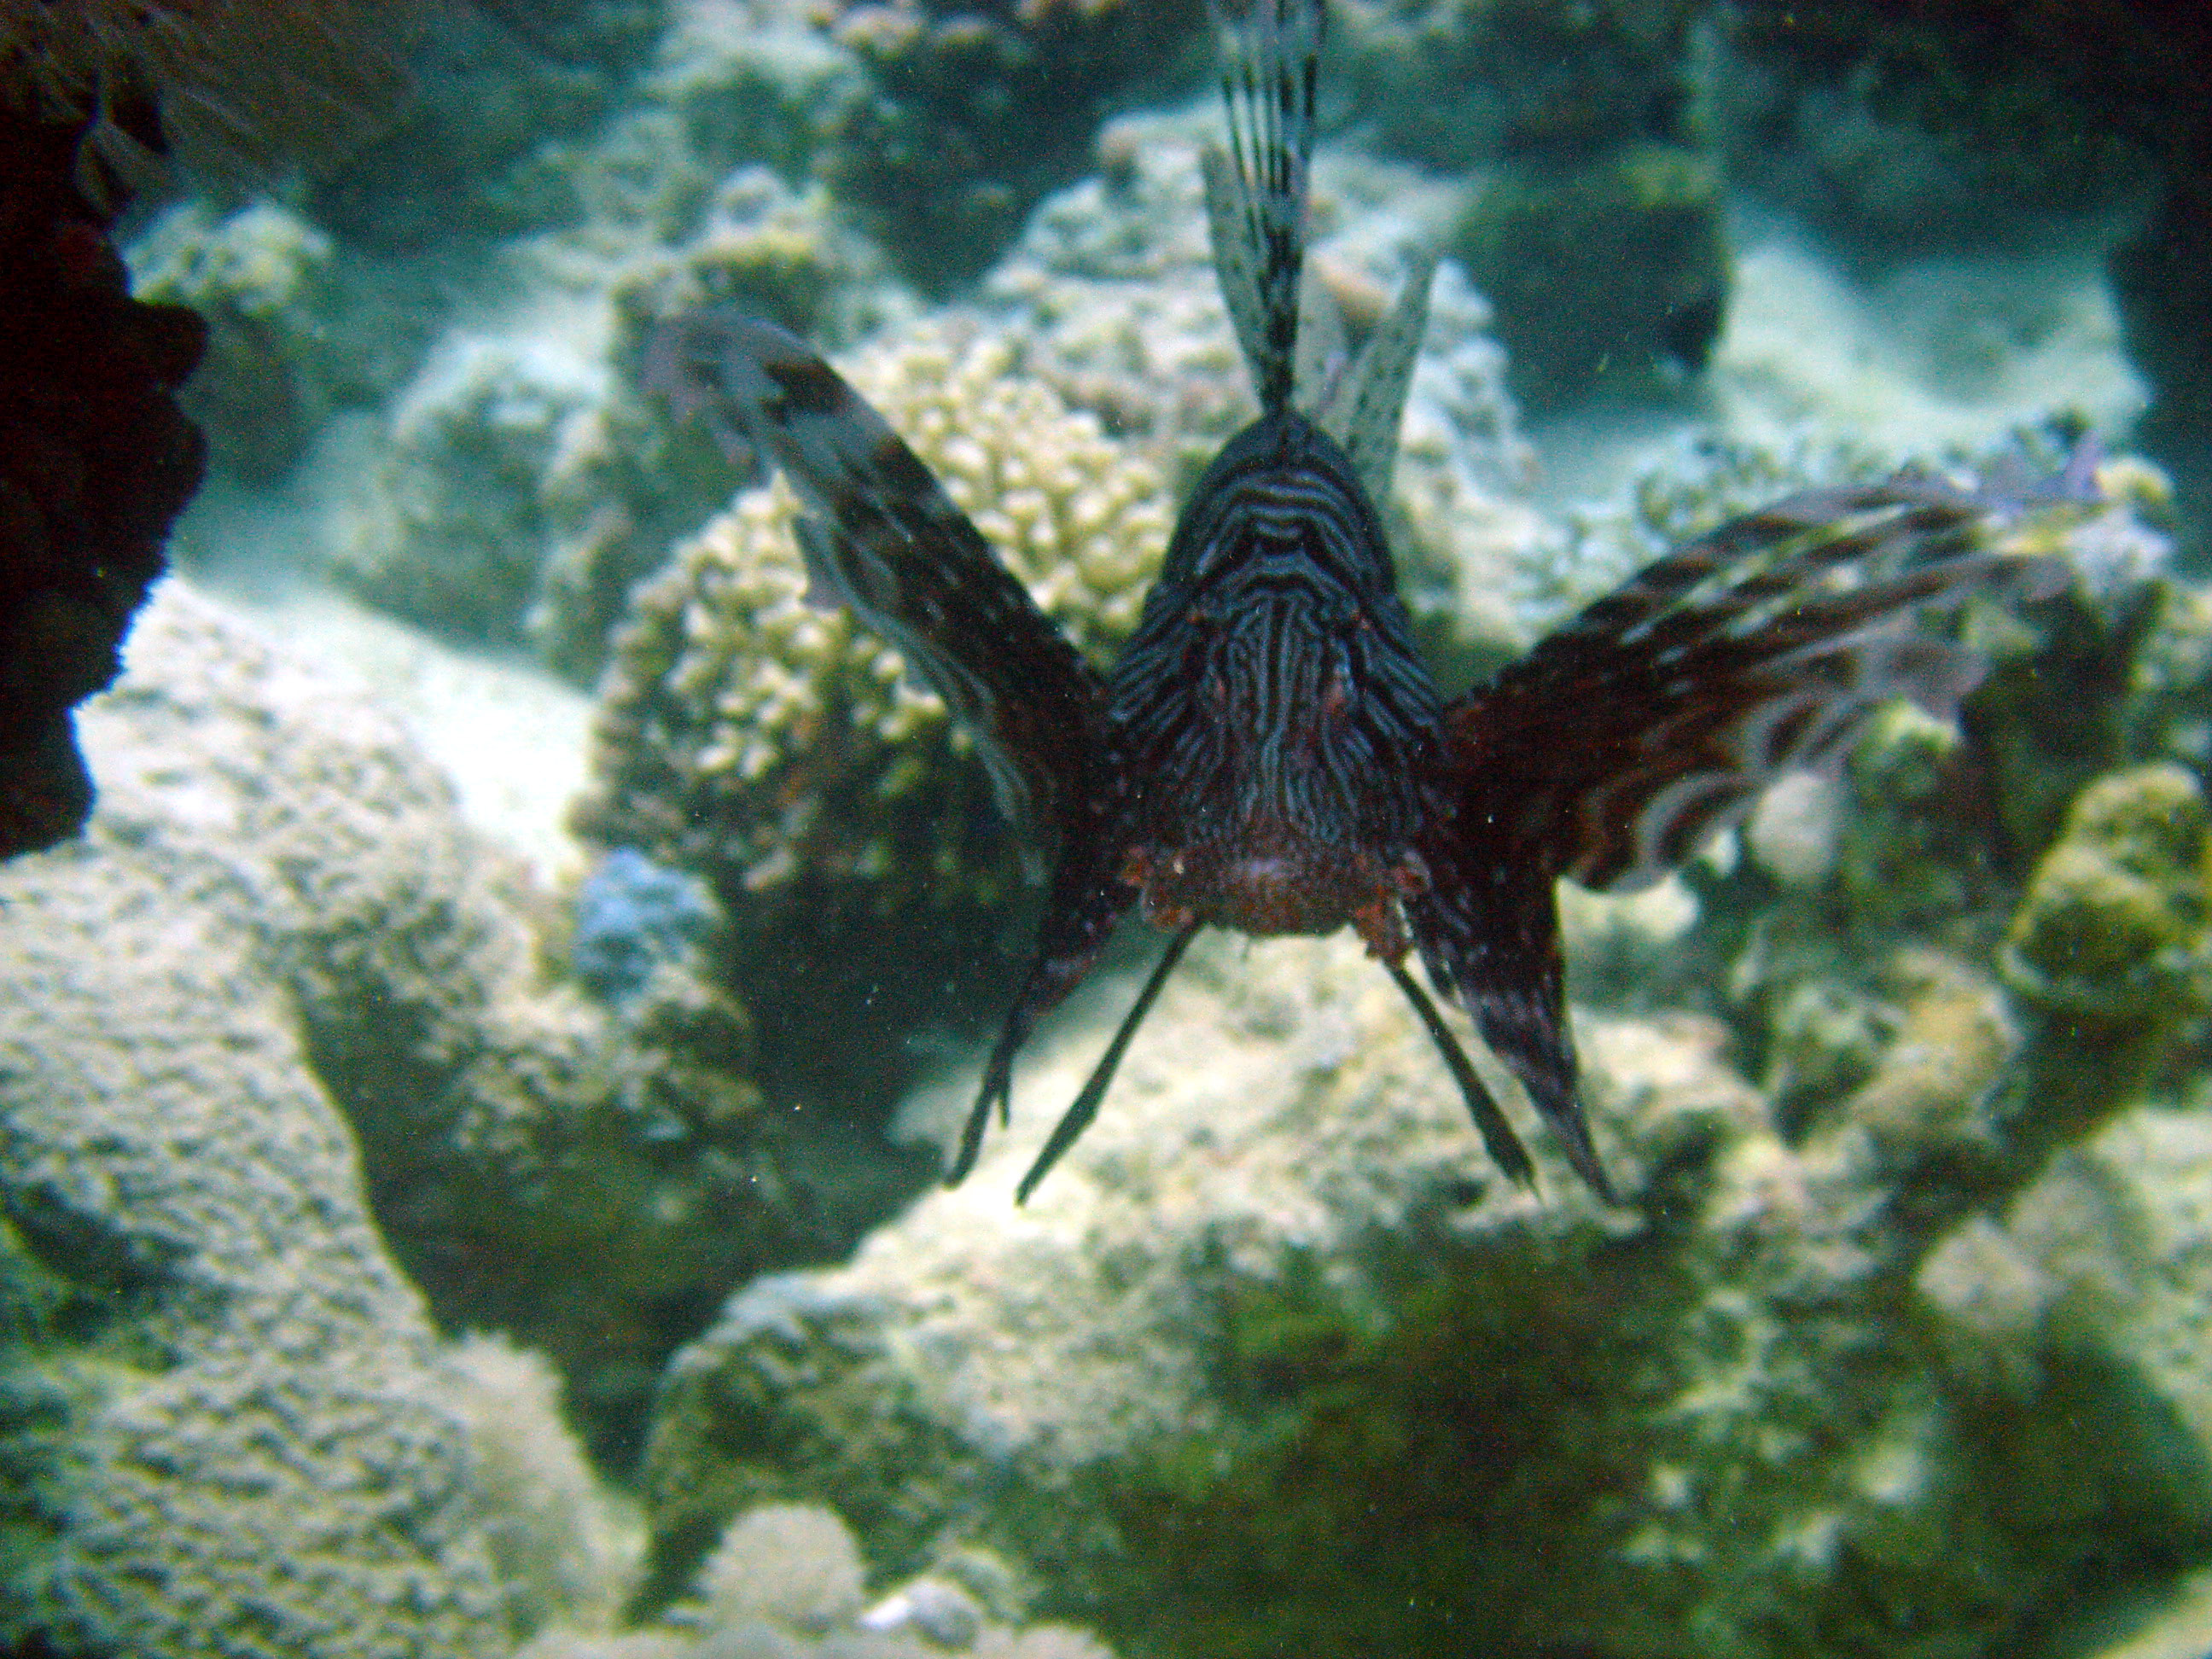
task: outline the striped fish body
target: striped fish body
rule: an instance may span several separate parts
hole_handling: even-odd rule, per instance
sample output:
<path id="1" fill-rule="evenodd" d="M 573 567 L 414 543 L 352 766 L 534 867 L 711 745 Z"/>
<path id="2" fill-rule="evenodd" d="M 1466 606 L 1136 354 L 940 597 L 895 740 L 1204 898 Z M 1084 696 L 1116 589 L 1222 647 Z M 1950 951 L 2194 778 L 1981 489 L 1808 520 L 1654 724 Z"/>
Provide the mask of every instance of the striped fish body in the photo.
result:
<path id="1" fill-rule="evenodd" d="M 1417 842 L 1440 749 L 1441 698 L 1413 644 L 1378 519 L 1343 447 L 1305 416 L 1286 408 L 1255 422 L 1225 447 L 1200 483 L 1181 520 L 1137 630 L 1108 680 L 1109 773 L 1128 781 L 1112 849 L 1121 880 L 1139 890 L 1148 920 L 1173 932 L 1199 922 L 1258 934 L 1324 933 L 1351 923 L 1377 956 L 1395 963 L 1407 949 L 1398 903 L 1423 884 Z"/>

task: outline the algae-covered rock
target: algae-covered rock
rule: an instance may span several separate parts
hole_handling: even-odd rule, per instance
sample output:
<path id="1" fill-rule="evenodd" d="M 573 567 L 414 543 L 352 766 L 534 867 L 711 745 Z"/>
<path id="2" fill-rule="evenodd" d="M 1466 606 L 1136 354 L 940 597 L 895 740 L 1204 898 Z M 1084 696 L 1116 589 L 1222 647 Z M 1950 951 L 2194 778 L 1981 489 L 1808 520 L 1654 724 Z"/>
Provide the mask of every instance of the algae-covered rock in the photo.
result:
<path id="1" fill-rule="evenodd" d="M 525 330 L 493 335 L 458 330 L 436 344 L 418 374 L 395 401 L 341 509 L 332 514 L 318 551 L 337 586 L 369 604 L 452 637 L 510 646 L 520 642 L 550 541 L 546 482 L 568 453 L 592 441 L 593 416 L 611 399 L 611 377 L 596 352 L 592 319 L 587 313 L 559 333 Z"/>
<path id="2" fill-rule="evenodd" d="M 1112 1659 L 1112 1652 L 1084 1631 L 1053 1623 L 1028 1624 L 1016 1572 L 1004 1561 L 976 1550 L 953 1556 L 939 1572 L 910 1580 L 869 1606 L 862 1597 L 866 1568 L 850 1529 L 831 1510 L 806 1504 L 771 1504 L 748 1509 L 725 1529 L 688 1594 L 651 1624 L 612 1636 L 570 1628 L 548 1630 L 523 1649 L 517 1659 L 930 1659 L 947 1652 L 971 1653 L 978 1659 Z"/>
<path id="3" fill-rule="evenodd" d="M 387 1024 L 349 1057 L 386 1079 L 442 1078 L 450 1097 L 419 1096 L 382 1133 L 423 1136 L 445 1107 L 444 1136 L 514 1134 L 520 1054 L 560 1054 L 557 1027 L 479 1004 L 507 916 L 485 889 L 449 880 L 426 824 L 443 799 L 408 799 L 398 742 L 204 607 L 171 588 L 150 605 L 128 677 L 85 720 L 111 788 L 82 841 L 9 866 L 0 891 L 0 1294 L 10 1313 L 0 1333 L 1 1632 L 70 1651 L 337 1659 L 415 1651 L 497 1655 L 544 1618 L 603 1619 L 622 1592 L 631 1553 L 562 1422 L 543 1364 L 447 1347 L 379 1230 L 350 1109 L 368 1115 L 368 1091 L 339 1089 L 334 1004 L 371 984 Z M 355 801 L 349 790 L 380 783 L 401 798 Z"/>
<path id="4" fill-rule="evenodd" d="M 258 203 L 223 216 L 197 199 L 173 205 L 139 238 L 132 257 L 141 297 L 191 308 L 210 327 L 209 349 L 184 398 L 185 409 L 210 434 L 210 461 L 239 477 L 264 483 L 279 477 L 295 461 L 331 408 L 334 386 L 352 375 L 351 367 L 325 337 L 329 315 L 335 307 L 332 245 L 328 235 L 295 213 L 273 204 Z"/>
<path id="5" fill-rule="evenodd" d="M 1583 155 L 1643 141 L 1680 141 L 1693 119 L 1695 53 L 1690 44 L 1703 13 L 1683 0 L 1601 0 L 1571 6 L 1544 0 L 1359 0 L 1339 9 L 1341 33 L 1331 71 L 1352 88 L 1382 145 L 1442 170 L 1462 172 L 1510 155 L 1551 158 Z"/>
<path id="6" fill-rule="evenodd" d="M 2114 1559 L 2154 1568 L 2212 1492 L 2147 1434 L 2127 1370 L 2072 1369 L 2039 1409 L 1987 1411 L 1943 1344 L 1896 1316 L 1930 1243 L 1930 1162 L 1995 1130 L 1972 1107 L 2012 1053 L 1990 986 L 1961 968 L 1921 962 L 1896 984 L 1909 1030 L 1848 1112 L 1789 1145 L 1767 1125 L 1761 1097 L 1722 1060 L 1718 1027 L 1694 1017 L 1579 1021 L 1593 1123 L 1627 1204 L 1601 1211 L 1538 1139 L 1541 1199 L 1498 1181 L 1413 1018 L 1350 943 L 1273 941 L 1247 952 L 1199 947 L 1141 1033 L 1098 1120 L 1023 1209 L 1006 1194 L 1054 1111 L 1074 1093 L 1098 1040 L 1046 1039 L 1018 1074 L 1016 1121 L 961 1190 L 928 1196 L 840 1268 L 757 1282 L 673 1365 L 646 1474 L 658 1594 L 671 1595 L 714 1536 L 717 1517 L 829 1486 L 874 1561 L 924 1568 L 955 1540 L 984 1540 L 1036 1567 L 1044 1605 L 1141 1651 L 1432 1653 L 1479 1626 L 1487 1651 L 1785 1655 L 1980 1652 L 1990 1632 L 2028 1629 Z M 967 1103 L 957 1081 L 910 1108 L 944 1133 Z M 1986 1051 L 1964 1062 L 1946 1048 L 1972 1028 Z M 2051 1492 L 2066 1492 L 2066 1526 L 2043 1524 Z M 2136 1426 L 2091 1445 L 2078 1423 Z"/>
<path id="7" fill-rule="evenodd" d="M 2123 1113 L 2063 1153 L 1996 1218 L 1973 1218 L 1929 1253 L 1915 1283 L 1951 1362 L 1968 1381 L 1959 1409 L 2015 1435 L 2031 1417 L 2068 1401 L 2083 1413 L 2076 1431 L 2124 1457 L 2148 1451 L 2130 1474 L 2142 1500 L 2166 1512 L 2178 1537 L 2203 1537 L 2212 1524 L 2212 1371 L 2200 1336 L 2212 1306 L 2212 1221 L 2204 1201 L 2212 1170 L 2212 1133 L 2199 1098 L 2149 1103 Z M 2051 1480 L 2039 1498 L 2053 1523 L 2083 1524 L 2101 1493 Z"/>
<path id="8" fill-rule="evenodd" d="M 2154 8 L 2123 7 L 2090 18 L 2050 4 L 2028 4 L 1982 15 L 1942 8 L 1905 13 L 1850 0 L 1809 18 L 1759 8 L 1730 16 L 1715 33 L 1700 77 L 1708 122 L 1738 176 L 1879 258 L 1926 246 L 2022 238 L 2063 219 L 2107 210 L 2141 190 L 2172 119 L 2160 106 L 2172 53 L 2190 51 L 2171 17 Z"/>
<path id="9" fill-rule="evenodd" d="M 1996 977 L 1967 963 L 1924 946 L 1898 950 L 1886 965 L 1884 989 L 1893 1012 L 1881 1054 L 1866 1079 L 1841 1099 L 1842 1121 L 1866 1134 L 1875 1152 L 1897 1169 L 1911 1169 L 1938 1159 L 1953 1167 L 1996 1157 L 2002 1142 L 1996 1113 L 1996 1090 L 2017 1056 L 2022 1039 Z"/>
<path id="10" fill-rule="evenodd" d="M 2178 765 L 2159 764 L 2114 774 L 2092 785 L 2076 799 L 2063 835 L 2039 864 L 2006 943 L 2003 966 L 2015 992 L 2045 1012 L 2107 1023 L 2166 1024 L 2203 1012 L 2212 994 L 2212 903 L 2206 896 L 2208 812 L 2197 780 Z"/>
<path id="11" fill-rule="evenodd" d="M 1632 398 L 1665 388 L 1702 369 L 1725 313 L 1729 278 L 1717 169 L 1711 159 L 1685 149 L 1647 143 L 1577 162 L 1502 168 L 1478 190 L 1451 242 L 1475 284 L 1494 304 L 1516 392 L 1532 408 L 1551 411 L 1595 394 Z"/>
<path id="12" fill-rule="evenodd" d="M 696 232 L 674 247 L 655 250 L 623 274 L 611 290 L 619 333 L 616 355 L 634 370 L 643 337 L 665 319 L 702 307 L 728 307 L 747 315 L 766 318 L 830 349 L 848 346 L 901 308 L 879 249 L 836 217 L 825 189 L 818 185 L 796 193 L 763 166 L 737 168 L 717 185 Z"/>
<path id="13" fill-rule="evenodd" d="M 665 0 L 546 0 L 534 7 L 486 6 L 441 10 L 404 66 L 409 96 L 372 141 L 316 182 L 307 199 L 312 216 L 353 244 L 383 257 L 481 249 L 495 240 L 572 225 L 590 212 L 591 152 L 618 118 L 635 82 L 649 64 L 672 7 Z"/>
<path id="14" fill-rule="evenodd" d="M 888 1201 L 865 1173 L 821 1159 L 832 1179 L 812 1181 L 814 1123 L 764 1111 L 751 1079 L 750 1026 L 726 993 L 665 969 L 617 1013 L 554 982 L 540 957 L 539 908 L 520 871 L 460 823 L 450 786 L 362 691 L 278 652 L 209 601 L 174 587 L 155 607 L 131 678 L 87 720 L 118 787 L 98 847 L 111 905 L 163 911 L 183 938 L 203 933 L 250 964 L 240 1000 L 292 1030 L 311 1081 L 342 1111 L 362 1146 L 367 1194 L 393 1251 L 453 1326 L 501 1329 L 551 1354 L 570 1380 L 578 1415 L 603 1450 L 636 1431 L 658 1360 L 732 1285 L 760 1268 L 817 1259 Z M 50 947 L 98 957 L 109 948 L 89 908 Z M 40 893 L 70 878 L 46 864 L 32 875 Z M 221 1030 L 224 1003 L 216 997 L 198 1016 Z"/>
<path id="15" fill-rule="evenodd" d="M 838 0 L 825 8 L 831 37 L 856 57 L 867 76 L 866 93 L 843 106 L 820 166 L 835 194 L 855 211 L 919 288 L 941 293 L 977 276 L 1013 238 L 1036 199 L 1079 173 L 1098 115 L 1132 88 L 1175 70 L 1176 54 L 1201 37 L 1201 9 L 1189 0 L 1096 0 L 1096 3 L 987 9 L 868 0 Z"/>

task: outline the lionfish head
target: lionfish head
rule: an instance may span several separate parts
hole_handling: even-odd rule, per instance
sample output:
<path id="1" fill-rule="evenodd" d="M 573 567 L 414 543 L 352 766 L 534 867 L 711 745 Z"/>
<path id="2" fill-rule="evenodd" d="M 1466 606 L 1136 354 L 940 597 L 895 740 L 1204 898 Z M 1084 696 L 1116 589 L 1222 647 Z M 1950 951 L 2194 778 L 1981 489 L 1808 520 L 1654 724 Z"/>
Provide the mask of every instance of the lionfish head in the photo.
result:
<path id="1" fill-rule="evenodd" d="M 1287 411 L 1261 419 L 1224 451 L 1188 507 L 1140 626 L 1109 683 L 1109 726 L 1121 776 L 1135 781 L 1126 879 L 1143 891 L 1152 919 L 1171 927 L 1192 919 L 1261 934 L 1322 933 L 1371 914 L 1362 931 L 1380 953 L 1403 954 L 1393 922 L 1395 895 L 1417 875 L 1409 854 L 1437 743 L 1438 696 L 1413 645 L 1376 515 L 1341 447 L 1303 416 Z"/>

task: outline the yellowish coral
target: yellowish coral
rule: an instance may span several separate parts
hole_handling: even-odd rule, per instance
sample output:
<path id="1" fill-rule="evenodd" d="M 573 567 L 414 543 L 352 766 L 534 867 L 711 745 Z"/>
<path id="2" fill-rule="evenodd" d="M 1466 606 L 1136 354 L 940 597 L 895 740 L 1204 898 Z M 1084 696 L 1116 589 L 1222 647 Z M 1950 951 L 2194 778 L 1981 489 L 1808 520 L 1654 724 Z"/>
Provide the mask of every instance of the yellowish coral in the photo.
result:
<path id="1" fill-rule="evenodd" d="M 2063 836 L 2042 858 L 2012 926 L 2001 963 L 2013 990 L 2049 1012 L 2131 1024 L 2165 1024 L 2212 1001 L 2212 906 L 2206 879 L 2212 856 L 2207 807 L 2197 780 L 2185 769 L 2170 763 L 2141 767 L 2100 778 L 2075 801 Z"/>
<path id="2" fill-rule="evenodd" d="M 1898 997 L 1898 1030 L 1868 1082 L 1851 1094 L 1844 1109 L 1846 1122 L 1867 1131 L 1887 1154 L 1900 1160 L 1994 1145 L 1995 1131 L 1986 1117 L 1988 1095 L 2018 1049 L 2019 1037 L 1996 985 L 1972 965 L 1932 948 L 1906 946 L 1888 963 L 1886 977 Z"/>
<path id="3" fill-rule="evenodd" d="M 845 611 L 816 605 L 792 531 L 799 503 L 781 478 L 768 490 L 748 493 L 677 554 L 667 574 L 638 595 L 602 700 L 596 795 L 578 815 L 584 830 L 604 841 L 638 844 L 702 869 L 725 890 L 759 892 L 811 876 L 874 884 L 873 908 L 902 908 L 918 875 L 939 904 L 950 897 L 990 898 L 1011 871 L 1002 833 L 981 829 L 982 780 L 939 699 L 906 675 L 902 658 Z M 1102 665 L 1133 629 L 1170 529 L 1171 507 L 1158 471 L 1039 381 L 1015 373 L 1013 349 L 1000 337 L 920 330 L 847 366 L 850 380 L 919 453 L 1047 613 Z"/>

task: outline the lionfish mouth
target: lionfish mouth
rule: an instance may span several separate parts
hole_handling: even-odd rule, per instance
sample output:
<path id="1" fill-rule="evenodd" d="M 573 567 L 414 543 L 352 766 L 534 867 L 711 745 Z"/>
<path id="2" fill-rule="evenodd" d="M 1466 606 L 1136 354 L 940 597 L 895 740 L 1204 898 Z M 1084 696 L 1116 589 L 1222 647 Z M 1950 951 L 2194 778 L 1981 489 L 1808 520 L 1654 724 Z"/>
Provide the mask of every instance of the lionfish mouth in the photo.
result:
<path id="1" fill-rule="evenodd" d="M 1232 928 L 1256 937 L 1327 934 L 1349 923 L 1358 930 L 1373 954 L 1387 961 L 1399 961 L 1407 948 L 1397 902 L 1425 886 L 1417 857 L 1410 852 L 1388 865 L 1368 848 L 1324 844 L 1283 825 L 1249 827 L 1233 837 L 1172 849 L 1142 848 L 1132 850 L 1123 867 L 1122 878 L 1140 890 L 1146 921 L 1170 933 L 1195 925 Z"/>

